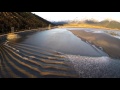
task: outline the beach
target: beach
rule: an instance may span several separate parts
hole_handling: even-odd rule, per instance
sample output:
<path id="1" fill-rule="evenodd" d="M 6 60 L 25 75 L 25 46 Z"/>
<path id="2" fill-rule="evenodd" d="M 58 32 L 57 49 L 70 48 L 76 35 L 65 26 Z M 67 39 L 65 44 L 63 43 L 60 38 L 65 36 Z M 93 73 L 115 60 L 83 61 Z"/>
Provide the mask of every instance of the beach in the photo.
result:
<path id="1" fill-rule="evenodd" d="M 88 41 L 87 42 L 92 44 L 96 46 L 100 49 L 107 53 L 110 57 L 115 58 L 120 58 L 120 39 L 115 38 L 105 33 L 97 33 L 87 32 L 84 30 L 68 30 L 70 31 L 75 35 L 80 38 L 84 41 Z"/>

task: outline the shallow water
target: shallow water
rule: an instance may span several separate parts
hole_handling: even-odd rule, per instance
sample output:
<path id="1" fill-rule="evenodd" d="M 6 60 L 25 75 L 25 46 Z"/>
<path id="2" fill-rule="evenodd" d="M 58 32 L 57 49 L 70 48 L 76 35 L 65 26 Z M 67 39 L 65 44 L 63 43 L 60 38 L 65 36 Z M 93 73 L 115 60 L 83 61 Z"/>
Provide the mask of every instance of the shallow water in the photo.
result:
<path id="1" fill-rule="evenodd" d="M 78 73 L 79 74 L 79 78 L 120 78 L 120 60 L 111 59 L 111 58 L 105 56 L 101 57 L 89 57 L 85 56 L 71 55 L 66 55 L 73 64 L 75 69 Z"/>
<path id="2" fill-rule="evenodd" d="M 96 47 L 92 45 L 83 41 L 79 38 L 77 37 L 69 31 L 65 29 L 51 29 L 53 30 L 42 31 L 31 34 L 33 35 L 25 36 L 27 37 L 20 42 L 18 43 L 21 43 L 33 45 L 38 47 L 42 47 L 43 48 L 55 50 L 66 54 L 72 54 L 76 55 L 89 56 L 107 56 L 107 54 L 106 54 L 102 51 L 96 48 L 94 48 Z"/>
<path id="3" fill-rule="evenodd" d="M 44 67 L 49 65 L 56 69 L 56 67 L 58 67 L 57 70 L 55 70 L 48 68 L 49 70 L 47 71 L 56 71 L 60 73 L 60 74 L 64 72 L 60 69 L 66 69 L 70 68 L 71 70 L 71 72 L 66 71 L 63 73 L 67 72 L 68 74 L 66 75 L 72 75 L 77 73 L 73 72 L 74 70 L 78 73 L 80 78 L 120 78 L 120 60 L 116 59 L 111 59 L 111 58 L 107 56 L 107 54 L 100 50 L 95 47 L 95 46 L 83 41 L 79 38 L 70 32 L 69 29 L 51 29 L 53 30 L 43 31 L 27 32 L 23 33 L 19 33 L 20 36 L 22 36 L 22 38 L 18 40 L 17 40 L 13 42 L 17 42 L 17 44 L 9 44 L 15 48 L 16 48 L 16 51 L 11 49 L 9 46 L 9 50 L 10 49 L 16 53 L 20 54 L 22 56 L 30 58 L 29 54 L 30 56 L 31 54 L 32 53 L 36 55 L 31 57 L 33 57 L 33 60 L 29 60 L 29 61 L 34 62 L 36 62 L 33 67 L 30 62 L 29 63 L 24 60 L 25 58 L 20 59 L 18 58 L 16 59 L 20 60 L 28 65 L 32 66 L 35 70 L 36 66 L 35 64 L 39 63 L 37 61 L 38 58 L 37 57 L 41 57 L 42 55 L 38 53 L 37 54 L 38 50 L 40 53 L 45 53 L 46 56 L 44 57 L 42 57 L 46 63 L 44 63 L 40 61 L 39 64 L 43 64 L 44 66 Z M 52 60 L 47 59 L 45 58 L 48 57 L 52 57 L 53 56 L 48 54 L 51 54 L 49 53 L 40 49 L 36 49 L 40 47 L 41 48 L 55 50 L 59 52 L 66 53 L 62 56 L 66 56 L 65 61 L 63 57 L 63 60 L 59 58 L 58 60 L 54 61 L 54 63 L 57 62 L 62 62 L 67 66 L 64 66 L 61 64 L 50 64 Z M 4 63 L 6 63 L 14 72 L 16 74 L 23 77 L 25 76 L 19 75 L 23 72 L 19 73 L 16 69 L 15 72 L 13 66 L 10 66 L 6 59 L 3 59 Z M 95 33 L 105 33 L 100 31 L 100 28 L 97 32 L 93 32 L 96 30 L 90 29 L 82 28 L 79 30 L 83 30 L 89 31 Z M 43 77 L 41 74 L 41 76 L 36 72 L 32 69 L 32 72 L 28 67 L 26 71 L 29 71 L 29 73 L 31 73 L 39 77 Z M 37 67 L 40 70 L 46 71 L 46 69 L 45 68 L 41 69 L 40 67 Z M 68 63 L 69 60 L 72 64 L 69 65 L 69 68 L 67 65 Z M 1 41 L 5 40 L 7 38 L 0 38 Z M 55 58 L 58 58 L 58 55 L 53 55 Z M 15 64 L 14 59 L 7 58 L 14 62 Z M 28 53 L 28 57 L 24 55 Z M 3 50 L 5 49 L 5 45 L 2 49 Z M 0 57 L 0 62 L 2 59 L 2 57 Z M 26 69 L 23 67 L 21 67 L 21 69 Z M 0 79 L 1 77 L 1 70 L 0 72 Z M 17 56 L 13 54 L 15 57 L 19 57 Z M 17 63 L 16 66 L 17 64 L 21 65 L 22 64 Z M 75 69 L 72 71 L 73 67 Z M 19 49 L 20 51 L 20 52 L 18 51 Z M 1 54 L 0 54 L 0 55 L 4 56 Z M 7 53 L 2 53 L 5 54 Z M 4 66 L 3 69 L 4 71 Z"/>
<path id="4" fill-rule="evenodd" d="M 120 39 L 120 30 L 106 30 L 108 29 L 104 30 L 106 29 L 102 29 L 88 28 L 67 28 L 65 29 L 72 30 L 83 30 L 87 32 L 98 33 L 105 33 L 116 38 Z"/>

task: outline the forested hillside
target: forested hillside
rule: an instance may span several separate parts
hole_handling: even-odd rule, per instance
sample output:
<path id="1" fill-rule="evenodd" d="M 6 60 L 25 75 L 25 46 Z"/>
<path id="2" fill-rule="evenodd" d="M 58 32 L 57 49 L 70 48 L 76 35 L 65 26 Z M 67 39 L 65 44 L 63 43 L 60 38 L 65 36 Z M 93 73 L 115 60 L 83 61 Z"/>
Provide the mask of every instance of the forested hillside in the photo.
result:
<path id="1" fill-rule="evenodd" d="M 16 31 L 17 30 L 30 29 L 41 27 L 48 27 L 50 23 L 52 26 L 53 24 L 52 23 L 44 19 L 43 18 L 36 15 L 30 12 L 0 12 L 0 33 L 7 33 L 11 31 L 11 27 L 14 27 Z"/>

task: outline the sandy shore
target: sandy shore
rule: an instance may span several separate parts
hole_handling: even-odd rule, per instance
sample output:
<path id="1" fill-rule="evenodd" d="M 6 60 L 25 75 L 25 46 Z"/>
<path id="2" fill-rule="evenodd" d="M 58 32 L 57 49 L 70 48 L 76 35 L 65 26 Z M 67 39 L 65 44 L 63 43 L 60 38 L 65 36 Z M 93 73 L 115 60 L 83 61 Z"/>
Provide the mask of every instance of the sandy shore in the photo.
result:
<path id="1" fill-rule="evenodd" d="M 115 58 L 120 58 L 120 40 L 111 36 L 104 33 L 97 33 L 87 32 L 83 30 L 70 30 L 72 33 L 83 40 L 95 45 L 96 46 L 99 48 L 102 47 L 103 51 L 105 51 L 110 57 Z"/>
<path id="2" fill-rule="evenodd" d="M 104 57 L 95 57 L 75 55 L 66 55 L 71 62 L 73 64 L 74 68 L 79 75 L 79 78 L 120 78 L 120 60 L 114 59 L 108 57 L 102 56 Z"/>

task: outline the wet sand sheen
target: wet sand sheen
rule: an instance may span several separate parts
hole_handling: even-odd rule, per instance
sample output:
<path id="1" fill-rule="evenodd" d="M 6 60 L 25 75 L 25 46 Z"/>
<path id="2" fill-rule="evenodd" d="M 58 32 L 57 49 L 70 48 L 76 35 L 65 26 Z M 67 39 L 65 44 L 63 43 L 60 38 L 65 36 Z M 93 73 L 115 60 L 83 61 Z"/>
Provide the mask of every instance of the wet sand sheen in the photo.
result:
<path id="1" fill-rule="evenodd" d="M 116 59 L 112 59 L 108 57 L 104 53 L 104 52 L 99 49 L 92 47 L 92 45 L 93 44 L 97 46 L 102 45 L 99 47 L 103 47 L 104 51 L 107 50 L 113 55 L 116 57 L 119 56 L 119 49 L 120 43 L 119 45 L 120 40 L 103 33 L 94 33 L 86 32 L 82 30 L 81 31 L 75 30 L 71 30 L 71 33 L 69 30 L 63 29 L 54 29 L 52 30 L 39 32 L 31 33 L 33 34 L 27 33 L 20 33 L 21 36 L 23 36 L 21 40 L 12 42 L 6 42 L 0 45 L 0 60 L 1 66 L 0 77 L 22 77 L 24 78 L 29 77 L 33 77 L 48 78 L 55 77 L 62 78 L 77 77 L 81 78 L 92 77 L 96 78 L 101 77 L 120 77 L 120 61 Z M 83 40 L 93 43 L 89 44 L 81 40 Z M 118 49 L 118 53 L 116 52 Z M 114 44 L 111 43 L 116 43 Z M 115 55 L 113 54 L 116 53 Z M 3 66 L 5 65 L 6 67 Z"/>
<path id="2" fill-rule="evenodd" d="M 115 58 L 120 58 L 120 40 L 109 35 L 104 33 L 95 33 L 87 32 L 83 30 L 70 30 L 72 33 L 83 40 L 84 40 L 93 44 L 99 47 L 102 47 L 103 49 L 110 57 Z"/>
<path id="3" fill-rule="evenodd" d="M 29 52 L 21 51 L 23 50 L 22 47 L 26 47 L 23 45 L 18 48 L 19 44 L 15 45 L 15 42 L 13 45 L 11 42 L 7 42 L 2 44 L 1 43 L 0 50 L 0 61 L 1 67 L 0 74 L 3 74 L 0 77 L 5 78 L 40 78 L 51 78 L 55 77 L 60 78 L 78 77 L 78 76 L 71 66 L 70 62 L 67 61 L 69 60 L 65 60 L 65 57 L 62 57 L 61 54 L 57 54 L 51 53 L 52 54 L 48 56 L 49 53 L 45 52 L 40 54 L 39 52 L 39 56 L 37 55 L 38 51 L 41 52 L 44 50 L 40 49 L 35 49 L 34 47 L 31 49 L 30 47 L 27 47 L 27 51 Z M 42 55 L 42 54 L 46 56 L 45 58 L 40 56 Z M 35 57 L 34 58 L 30 58 L 31 55 Z M 27 53 L 30 52 L 31 52 L 31 54 Z M 32 49 L 33 51 L 31 51 Z"/>

